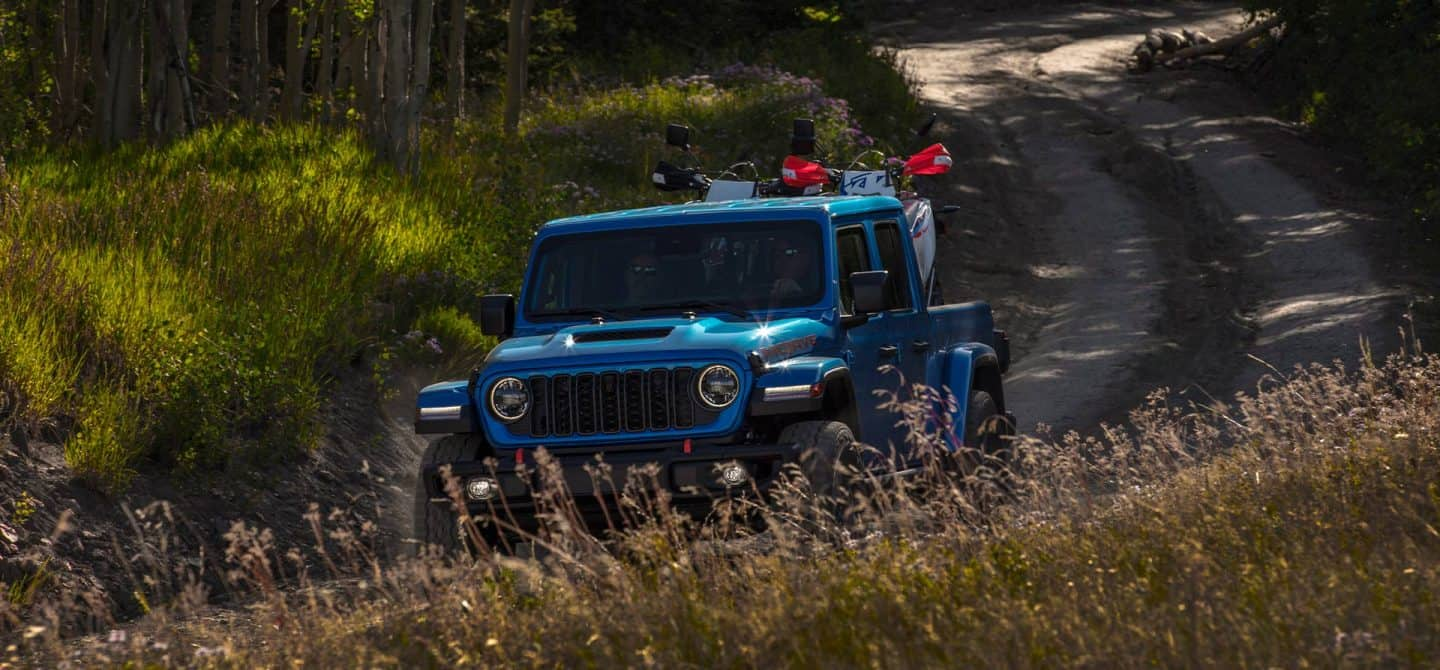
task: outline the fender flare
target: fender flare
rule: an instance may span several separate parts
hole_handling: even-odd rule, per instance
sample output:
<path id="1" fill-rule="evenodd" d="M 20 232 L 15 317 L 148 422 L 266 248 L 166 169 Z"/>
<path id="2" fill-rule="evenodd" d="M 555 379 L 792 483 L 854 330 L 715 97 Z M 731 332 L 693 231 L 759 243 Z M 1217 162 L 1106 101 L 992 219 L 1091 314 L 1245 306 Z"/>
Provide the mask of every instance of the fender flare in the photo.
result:
<path id="1" fill-rule="evenodd" d="M 980 343 L 971 343 L 953 347 L 946 353 L 943 390 L 948 391 L 948 401 L 954 403 L 955 409 L 949 413 L 951 430 L 944 431 L 958 442 L 963 436 L 963 431 L 967 417 L 969 393 L 975 388 L 977 375 L 986 374 L 986 370 L 993 370 L 995 377 L 999 379 L 1000 369 L 1000 359 L 996 351 L 990 346 Z M 1003 394 L 994 398 L 1000 411 L 1005 411 Z"/>
<path id="2" fill-rule="evenodd" d="M 472 400 L 469 381 L 454 381 L 433 384 L 422 389 L 417 396 L 415 419 L 415 430 L 417 434 L 437 434 L 446 433 L 455 434 L 480 432 L 480 428 L 475 404 Z"/>
<path id="3" fill-rule="evenodd" d="M 799 356 L 767 367 L 766 372 L 758 377 L 749 402 L 749 415 L 754 416 L 770 416 L 819 412 L 830 408 L 839 411 L 848 408 L 852 416 L 840 419 L 854 428 L 857 420 L 854 416 L 854 391 L 850 368 L 842 359 L 822 356 Z"/>

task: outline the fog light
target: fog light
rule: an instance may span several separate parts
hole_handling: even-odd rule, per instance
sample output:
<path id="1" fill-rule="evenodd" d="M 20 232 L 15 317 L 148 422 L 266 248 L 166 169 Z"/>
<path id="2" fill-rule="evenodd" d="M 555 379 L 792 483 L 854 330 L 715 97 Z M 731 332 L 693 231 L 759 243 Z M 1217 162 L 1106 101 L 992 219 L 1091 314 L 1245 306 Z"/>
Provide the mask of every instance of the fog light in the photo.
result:
<path id="1" fill-rule="evenodd" d="M 483 477 L 471 479 L 466 483 L 466 490 L 468 497 L 473 500 L 482 501 L 493 499 L 498 494 L 499 488 L 496 482 L 492 479 Z"/>
<path id="2" fill-rule="evenodd" d="M 722 466 L 721 471 L 721 478 L 724 484 L 729 487 L 739 486 L 745 484 L 749 478 L 748 470 L 742 465 L 737 463 L 733 463 Z"/>

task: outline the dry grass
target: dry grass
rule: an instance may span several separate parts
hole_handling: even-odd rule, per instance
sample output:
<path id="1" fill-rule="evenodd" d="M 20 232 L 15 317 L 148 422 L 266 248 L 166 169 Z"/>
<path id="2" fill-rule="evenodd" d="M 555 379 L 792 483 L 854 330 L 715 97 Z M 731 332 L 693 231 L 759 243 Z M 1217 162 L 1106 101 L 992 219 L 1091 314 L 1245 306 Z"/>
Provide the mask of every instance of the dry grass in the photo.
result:
<path id="1" fill-rule="evenodd" d="M 114 622 L 92 621 L 97 637 L 63 640 L 55 630 L 85 603 L 52 598 L 5 614 L 18 642 L 7 654 L 24 662 L 201 666 L 436 667 L 465 666 L 868 667 L 1401 666 L 1426 665 L 1440 648 L 1440 357 L 1415 351 L 1351 370 L 1336 364 L 1294 371 L 1223 407 L 1174 407 L 1160 394 L 1098 439 L 1025 440 L 1005 494 L 984 468 L 961 480 L 934 471 L 910 491 L 873 490 L 854 503 L 847 524 L 830 523 L 801 485 L 766 509 L 732 505 L 739 513 L 764 515 L 770 530 L 758 534 L 726 513 L 697 528 L 668 513 L 661 501 L 632 488 L 629 512 L 651 520 L 608 544 L 571 530 L 558 497 L 553 530 L 529 540 L 545 547 L 542 560 L 522 560 L 485 552 L 453 561 L 433 556 L 386 563 L 350 510 L 315 516 L 315 547 L 274 547 L 263 532 L 237 525 L 223 554 L 207 554 L 181 570 L 146 574 L 147 556 L 136 559 L 137 585 L 154 609 L 145 619 L 110 630 Z M 166 533 L 183 526 L 154 509 L 135 525 L 162 555 Z M 921 428 L 924 402 L 905 406 Z"/>

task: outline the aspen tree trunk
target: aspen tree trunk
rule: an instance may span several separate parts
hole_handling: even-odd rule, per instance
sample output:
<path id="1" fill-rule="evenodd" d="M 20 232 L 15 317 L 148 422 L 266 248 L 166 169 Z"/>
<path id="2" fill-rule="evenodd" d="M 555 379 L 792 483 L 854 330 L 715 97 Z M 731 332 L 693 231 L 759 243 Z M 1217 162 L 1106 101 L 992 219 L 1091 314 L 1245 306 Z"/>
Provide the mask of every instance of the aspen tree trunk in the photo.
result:
<path id="1" fill-rule="evenodd" d="M 110 89 L 110 72 L 105 50 L 105 43 L 108 30 L 110 9 L 108 0 L 96 0 L 94 8 L 94 22 L 90 36 L 91 77 L 95 91 L 95 97 L 93 127 L 94 141 L 102 146 L 107 144 L 110 125 L 110 106 L 108 94 Z"/>
<path id="2" fill-rule="evenodd" d="M 141 23 L 141 8 L 138 0 L 96 0 L 95 22 L 91 42 L 91 58 L 96 92 L 95 139 L 103 147 L 110 148 L 137 135 L 140 81 L 140 57 L 143 49 L 138 36 Z"/>
<path id="3" fill-rule="evenodd" d="M 209 107 L 212 118 L 219 120 L 229 111 L 229 82 L 231 17 L 234 0 L 216 0 L 211 29 L 211 42 L 207 80 L 210 87 L 209 96 Z"/>
<path id="4" fill-rule="evenodd" d="M 336 12 L 333 0 L 321 0 L 320 8 L 321 36 L 320 62 L 316 77 L 316 94 L 322 104 L 322 117 L 326 122 L 330 122 L 333 109 L 333 86 L 335 79 L 335 30 Z"/>
<path id="5" fill-rule="evenodd" d="M 446 62 L 447 76 L 447 85 L 446 98 L 449 108 L 449 115 L 452 120 L 463 119 L 465 112 L 464 103 L 465 81 L 465 54 L 464 45 L 466 33 L 465 0 L 450 0 L 450 31 L 448 43 L 448 57 Z"/>
<path id="6" fill-rule="evenodd" d="M 362 110 L 362 99 L 366 81 L 364 70 L 368 44 L 366 36 L 366 27 L 355 22 L 352 12 L 347 7 L 341 7 L 336 13 L 337 29 L 340 40 L 340 46 L 337 56 L 337 71 L 334 92 L 345 92 L 349 94 L 348 106 L 358 112 Z"/>
<path id="7" fill-rule="evenodd" d="M 124 8 L 124 13 L 115 24 L 116 31 L 107 46 L 112 65 L 112 71 L 118 74 L 111 79 L 114 94 L 113 118 L 114 128 L 111 145 L 140 137 L 143 43 L 141 36 L 143 0 L 129 0 L 118 3 Z"/>
<path id="8" fill-rule="evenodd" d="M 54 33 L 54 70 L 55 94 L 51 125 L 59 137 L 66 137 L 77 121 L 80 107 L 81 85 L 81 37 L 78 0 L 63 0 L 57 16 L 58 20 Z"/>
<path id="9" fill-rule="evenodd" d="M 388 0 L 388 12 L 386 70 L 382 132 L 383 138 L 382 155 L 393 163 L 399 169 L 403 169 L 407 135 L 405 125 L 408 109 L 407 95 L 410 65 L 413 57 L 413 45 L 411 40 L 412 20 L 412 8 L 410 0 Z"/>
<path id="10" fill-rule="evenodd" d="M 383 7 L 377 6 L 373 23 L 367 35 L 364 65 L 364 94 L 362 110 L 365 117 L 366 126 L 375 144 L 380 147 L 382 138 L 384 92 L 388 46 L 387 37 L 388 16 Z"/>
<path id="11" fill-rule="evenodd" d="M 257 39 L 259 53 L 257 69 L 257 77 L 258 93 L 257 97 L 258 119 L 263 121 L 268 118 L 272 101 L 272 94 L 270 85 L 271 65 L 269 54 L 269 17 L 278 0 L 261 0 L 259 7 Z"/>
<path id="12" fill-rule="evenodd" d="M 533 7 L 533 0 L 510 0 L 510 12 L 508 30 L 508 45 L 505 108 L 504 113 L 504 132 L 509 137 L 513 137 L 517 134 L 523 99 L 526 87 L 529 28 L 529 16 Z"/>
<path id="13" fill-rule="evenodd" d="M 286 8 L 286 60 L 281 101 L 281 111 L 284 118 L 292 120 L 300 117 L 306 57 L 313 37 L 315 21 L 312 17 L 307 20 L 304 0 L 292 0 L 291 5 Z"/>
<path id="14" fill-rule="evenodd" d="M 257 12 L 259 4 L 266 0 L 239 0 L 240 7 L 239 16 L 239 52 L 238 56 L 239 74 L 239 94 L 240 110 L 245 116 L 254 118 L 256 114 L 256 83 L 258 79 L 257 71 L 259 55 L 257 24 Z"/>
<path id="15" fill-rule="evenodd" d="M 163 105 L 160 123 L 157 128 L 157 134 L 166 139 L 173 139 L 196 127 L 196 118 L 188 65 L 189 38 L 188 34 L 189 0 L 151 0 L 155 23 L 155 47 L 151 55 L 151 67 L 156 69 L 162 82 L 163 98 L 153 101 L 157 107 Z"/>
<path id="16" fill-rule="evenodd" d="M 407 93 L 408 101 L 404 122 L 405 141 L 403 158 L 404 170 L 411 174 L 418 174 L 421 133 L 421 122 L 424 104 L 427 98 L 430 75 L 431 55 L 430 51 L 433 22 L 434 0 L 419 0 L 416 14 L 412 77 L 410 83 L 410 89 Z"/>
<path id="17" fill-rule="evenodd" d="M 145 132 L 153 140 L 157 140 L 166 134 L 165 103 L 166 96 L 165 65 L 162 54 L 166 51 L 161 46 L 164 37 L 163 32 L 159 26 L 161 15 L 168 0 L 148 0 L 150 5 L 144 19 L 143 38 L 145 42 L 146 59 L 142 62 L 145 82 L 143 100 L 147 108 L 145 112 L 146 124 Z"/>

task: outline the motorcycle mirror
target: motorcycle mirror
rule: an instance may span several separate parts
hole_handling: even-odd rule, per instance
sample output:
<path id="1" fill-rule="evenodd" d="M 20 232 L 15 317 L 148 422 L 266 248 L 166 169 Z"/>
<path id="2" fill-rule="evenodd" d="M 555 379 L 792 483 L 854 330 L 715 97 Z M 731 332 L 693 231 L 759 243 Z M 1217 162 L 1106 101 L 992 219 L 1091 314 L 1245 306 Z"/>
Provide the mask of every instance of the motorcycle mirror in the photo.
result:
<path id="1" fill-rule="evenodd" d="M 687 151 L 690 149 L 689 138 L 690 129 L 686 126 L 679 124 L 668 124 L 666 128 L 666 144 Z"/>
<path id="2" fill-rule="evenodd" d="M 917 137 L 927 137 L 931 131 L 937 119 L 937 114 L 932 112 L 928 119 L 916 131 L 915 130 Z"/>
<path id="3" fill-rule="evenodd" d="M 813 119 L 795 119 L 792 124 L 792 135 L 790 141 L 791 148 L 790 153 L 794 155 L 809 155 L 815 153 L 815 128 Z"/>

